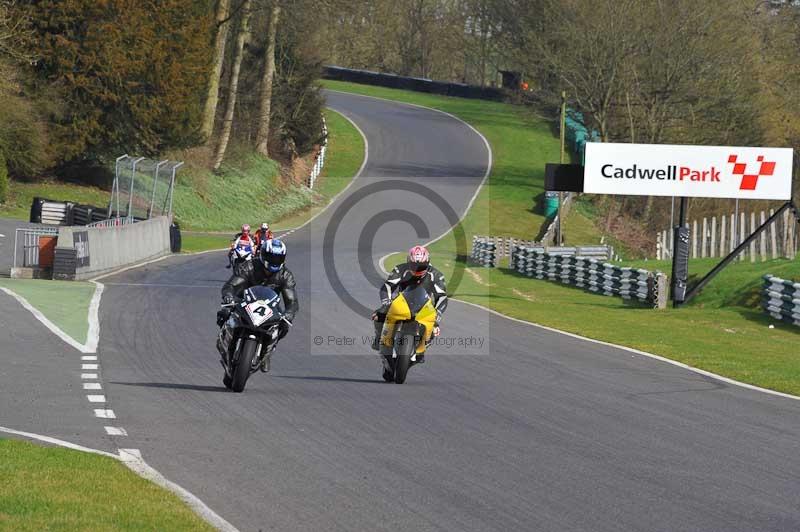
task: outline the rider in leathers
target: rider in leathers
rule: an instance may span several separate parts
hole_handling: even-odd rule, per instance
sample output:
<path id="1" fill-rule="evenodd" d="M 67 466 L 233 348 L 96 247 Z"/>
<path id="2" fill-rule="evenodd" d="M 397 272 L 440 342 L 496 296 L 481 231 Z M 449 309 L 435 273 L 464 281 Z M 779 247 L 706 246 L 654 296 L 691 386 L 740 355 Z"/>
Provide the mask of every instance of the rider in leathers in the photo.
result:
<path id="1" fill-rule="evenodd" d="M 394 267 L 380 290 L 381 306 L 372 316 L 375 326 L 375 337 L 373 341 L 373 349 L 380 350 L 379 342 L 384 321 L 391 302 L 396 295 L 410 286 L 421 285 L 431 297 L 437 314 L 433 336 L 439 336 L 439 325 L 447 305 L 447 296 L 445 279 L 442 273 L 430 264 L 428 250 L 422 246 L 415 246 L 409 250 L 407 262 Z M 424 355 L 417 355 L 417 363 L 424 363 Z"/>
<path id="2" fill-rule="evenodd" d="M 266 286 L 274 290 L 281 295 L 285 308 L 285 317 L 289 322 L 293 321 L 299 309 L 294 275 L 284 264 L 286 253 L 286 247 L 281 240 L 273 239 L 264 242 L 261 248 L 259 260 L 254 260 L 243 263 L 235 274 L 223 285 L 221 292 L 223 304 L 229 304 L 241 299 L 245 290 L 253 286 L 260 285 Z M 289 325 L 281 321 L 279 339 L 284 337 L 288 333 Z M 264 357 L 264 371 L 268 371 L 269 357 Z M 227 317 L 218 315 L 218 322 L 224 322 Z"/>

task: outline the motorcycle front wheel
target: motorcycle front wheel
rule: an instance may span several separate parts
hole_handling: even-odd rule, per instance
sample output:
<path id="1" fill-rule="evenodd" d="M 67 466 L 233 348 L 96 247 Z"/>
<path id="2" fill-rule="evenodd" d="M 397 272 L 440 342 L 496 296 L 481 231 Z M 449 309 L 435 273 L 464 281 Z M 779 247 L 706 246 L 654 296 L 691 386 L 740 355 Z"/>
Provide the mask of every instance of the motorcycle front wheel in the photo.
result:
<path id="1" fill-rule="evenodd" d="M 398 384 L 402 384 L 405 382 L 411 362 L 411 357 L 416 346 L 414 335 L 403 335 L 396 347 L 397 356 L 394 361 L 394 382 Z"/>
<path id="2" fill-rule="evenodd" d="M 241 350 L 232 376 L 231 389 L 235 392 L 240 393 L 244 390 L 247 381 L 250 375 L 251 365 L 257 349 L 258 343 L 257 339 L 247 338 L 240 347 Z"/>

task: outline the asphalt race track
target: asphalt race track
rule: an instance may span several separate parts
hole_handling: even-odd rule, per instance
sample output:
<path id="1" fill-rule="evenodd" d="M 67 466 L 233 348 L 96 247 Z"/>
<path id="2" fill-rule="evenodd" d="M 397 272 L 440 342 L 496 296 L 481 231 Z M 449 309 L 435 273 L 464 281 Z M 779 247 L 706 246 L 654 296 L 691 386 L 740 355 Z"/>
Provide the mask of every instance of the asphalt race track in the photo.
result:
<path id="1" fill-rule="evenodd" d="M 106 396 L 129 436 L 117 438 L 116 446 L 140 449 L 145 460 L 242 530 L 594 530 L 800 530 L 800 401 L 771 396 L 714 380 L 656 360 L 517 323 L 458 302 L 451 302 L 442 330 L 447 337 L 483 339 L 484 345 L 433 349 L 425 365 L 412 368 L 405 386 L 383 383 L 379 360 L 360 338 L 371 333 L 371 324 L 342 293 L 372 309 L 379 301 L 358 260 L 358 250 L 371 240 L 369 271 L 383 255 L 439 235 L 449 226 L 447 210 L 430 199 L 441 195 L 455 214 L 462 215 L 486 172 L 488 153 L 481 138 L 465 125 L 441 113 L 363 97 L 329 93 L 329 105 L 357 122 L 369 141 L 369 158 L 360 178 L 320 217 L 287 237 L 288 263 L 298 280 L 301 308 L 295 327 L 278 348 L 270 375 L 254 374 L 243 395 L 226 392 L 214 344 L 219 288 L 228 275 L 223 253 L 175 257 L 107 278 L 101 309 L 100 357 Z M 334 292 L 328 274 L 334 270 L 342 286 Z M 375 227 L 374 239 L 364 240 L 364 226 Z M 425 223 L 418 237 L 411 224 Z M 395 179 L 414 184 L 402 190 Z M 326 242 L 333 259 L 322 252 Z M 337 222 L 338 232 L 325 234 Z"/>

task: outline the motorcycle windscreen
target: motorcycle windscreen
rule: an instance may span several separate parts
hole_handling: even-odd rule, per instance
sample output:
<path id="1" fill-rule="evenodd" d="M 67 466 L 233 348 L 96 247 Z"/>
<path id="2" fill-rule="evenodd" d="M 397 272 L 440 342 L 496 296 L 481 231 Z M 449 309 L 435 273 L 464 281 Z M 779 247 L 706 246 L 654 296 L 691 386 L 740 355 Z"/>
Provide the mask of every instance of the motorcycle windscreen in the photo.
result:
<path id="1" fill-rule="evenodd" d="M 421 285 L 412 288 L 410 287 L 403 291 L 403 295 L 411 312 L 412 316 L 418 314 L 429 301 L 430 297 L 428 293 Z"/>
<path id="2" fill-rule="evenodd" d="M 262 301 L 271 302 L 280 296 L 272 289 L 268 287 L 259 285 L 250 288 L 245 291 L 245 301 L 249 303 L 255 301 L 261 300 Z"/>
<path id="3" fill-rule="evenodd" d="M 280 319 L 284 312 L 282 301 L 280 297 L 275 291 L 268 287 L 262 286 L 255 286 L 245 291 L 245 300 L 244 307 L 253 325 L 258 327 L 267 323 L 276 321 Z"/>

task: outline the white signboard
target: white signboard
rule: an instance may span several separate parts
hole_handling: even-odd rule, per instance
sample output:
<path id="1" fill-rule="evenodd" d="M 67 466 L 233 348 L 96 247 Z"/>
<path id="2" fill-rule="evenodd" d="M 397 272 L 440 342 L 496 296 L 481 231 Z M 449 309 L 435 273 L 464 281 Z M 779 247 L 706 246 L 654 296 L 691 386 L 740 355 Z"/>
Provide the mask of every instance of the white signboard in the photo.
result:
<path id="1" fill-rule="evenodd" d="M 789 148 L 723 147 L 715 146 L 653 145 L 615 143 L 586 143 L 584 193 L 624 195 L 787 200 L 791 197 L 793 161 L 793 150 Z"/>

